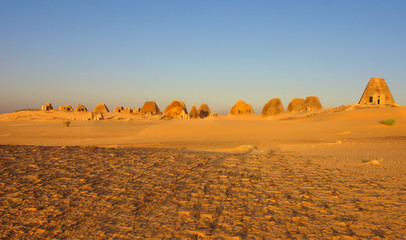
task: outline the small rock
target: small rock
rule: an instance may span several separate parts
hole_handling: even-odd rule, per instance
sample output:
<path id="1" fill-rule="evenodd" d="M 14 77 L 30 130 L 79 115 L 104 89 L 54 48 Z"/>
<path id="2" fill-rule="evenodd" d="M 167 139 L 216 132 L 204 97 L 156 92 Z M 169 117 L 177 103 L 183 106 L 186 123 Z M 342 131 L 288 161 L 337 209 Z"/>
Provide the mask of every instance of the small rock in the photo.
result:
<path id="1" fill-rule="evenodd" d="M 372 160 L 364 163 L 366 164 L 375 165 L 379 165 L 382 161 L 384 159 L 379 159 L 381 160 Z"/>

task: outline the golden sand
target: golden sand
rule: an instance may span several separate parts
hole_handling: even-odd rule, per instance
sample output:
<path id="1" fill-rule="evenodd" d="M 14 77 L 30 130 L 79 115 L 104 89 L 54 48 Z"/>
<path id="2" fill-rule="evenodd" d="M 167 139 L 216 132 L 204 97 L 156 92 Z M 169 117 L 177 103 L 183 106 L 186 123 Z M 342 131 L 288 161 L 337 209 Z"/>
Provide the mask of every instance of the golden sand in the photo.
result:
<path id="1" fill-rule="evenodd" d="M 302 113 L 287 113 L 265 118 L 256 115 L 228 116 L 196 120 L 159 120 L 159 116 L 142 117 L 129 114 L 105 113 L 102 121 L 83 120 L 89 113 L 53 111 L 25 111 L 0 115 L 0 194 L 0 207 L 3 223 L 0 227 L 0 237 L 5 238 L 59 239 L 63 238 L 118 239 L 257 239 L 400 239 L 406 235 L 404 217 L 406 210 L 406 176 L 406 107 L 357 109 L 354 105 Z M 393 126 L 383 125 L 381 121 L 389 118 L 397 120 Z M 62 123 L 70 121 L 69 128 Z"/>

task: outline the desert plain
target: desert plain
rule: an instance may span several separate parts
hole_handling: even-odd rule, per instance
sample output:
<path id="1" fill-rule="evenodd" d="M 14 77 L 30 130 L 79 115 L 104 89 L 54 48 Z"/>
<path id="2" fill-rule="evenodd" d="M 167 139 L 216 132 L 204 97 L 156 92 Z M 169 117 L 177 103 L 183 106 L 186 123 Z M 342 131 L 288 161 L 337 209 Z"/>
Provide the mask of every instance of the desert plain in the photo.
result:
<path id="1" fill-rule="evenodd" d="M 362 107 L 357 104 L 301 113 L 286 113 L 268 117 L 254 115 L 236 116 L 220 115 L 215 118 L 192 120 L 161 120 L 157 117 L 138 117 L 122 113 L 106 113 L 103 121 L 83 121 L 88 112 L 40 111 L 22 111 L 0 115 L 0 238 L 5 239 L 404 239 L 406 234 L 406 107 Z M 386 119 L 395 119 L 394 125 L 382 124 Z M 68 118 L 70 122 L 69 128 L 63 124 Z"/>

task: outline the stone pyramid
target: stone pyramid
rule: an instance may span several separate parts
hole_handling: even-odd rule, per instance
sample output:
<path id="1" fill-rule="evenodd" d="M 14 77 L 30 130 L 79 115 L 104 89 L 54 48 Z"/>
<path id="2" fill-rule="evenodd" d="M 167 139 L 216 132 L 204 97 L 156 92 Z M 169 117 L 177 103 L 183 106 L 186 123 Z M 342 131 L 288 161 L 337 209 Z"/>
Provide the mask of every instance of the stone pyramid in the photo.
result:
<path id="1" fill-rule="evenodd" d="M 146 115 L 157 115 L 161 114 L 161 112 L 158 106 L 155 101 L 146 101 L 140 111 L 141 114 Z"/>
<path id="2" fill-rule="evenodd" d="M 87 112 L 87 108 L 84 106 L 80 104 L 78 104 L 75 110 L 75 111 L 80 112 Z"/>
<path id="3" fill-rule="evenodd" d="M 264 106 L 261 113 L 262 116 L 269 116 L 278 114 L 283 113 L 285 112 L 280 98 L 274 98 L 264 105 Z"/>
<path id="4" fill-rule="evenodd" d="M 318 97 L 316 96 L 307 96 L 301 107 L 300 112 L 304 112 L 309 111 L 322 109 L 322 106 Z"/>
<path id="5" fill-rule="evenodd" d="M 184 116 L 182 115 L 188 114 L 186 107 L 184 102 L 174 100 L 173 102 L 166 107 L 164 114 L 172 116 L 174 118 L 184 118 Z"/>
<path id="6" fill-rule="evenodd" d="M 300 112 L 300 110 L 305 100 L 302 98 L 293 98 L 290 102 L 286 110 L 287 113 L 295 113 Z"/>
<path id="7" fill-rule="evenodd" d="M 201 104 L 197 111 L 198 111 L 198 114 L 200 118 L 205 118 L 209 116 L 210 116 L 211 112 L 210 107 L 209 109 L 208 105 L 203 103 L 204 104 Z"/>
<path id="8" fill-rule="evenodd" d="M 190 111 L 189 117 L 191 118 L 189 119 L 196 119 L 200 118 L 198 112 L 197 108 L 196 107 L 194 103 Z"/>
<path id="9" fill-rule="evenodd" d="M 109 111 L 106 105 L 104 104 L 99 104 L 94 108 L 93 112 L 97 113 L 100 112 L 105 112 L 103 113 L 109 112 Z"/>
<path id="10" fill-rule="evenodd" d="M 394 98 L 393 97 L 384 79 L 385 78 L 371 78 L 368 83 L 358 104 L 382 105 L 391 104 L 395 104 Z"/>
<path id="11" fill-rule="evenodd" d="M 249 114 L 253 114 L 254 112 L 250 104 L 248 104 L 241 100 L 238 100 L 236 104 L 232 107 L 229 113 L 229 115 Z"/>

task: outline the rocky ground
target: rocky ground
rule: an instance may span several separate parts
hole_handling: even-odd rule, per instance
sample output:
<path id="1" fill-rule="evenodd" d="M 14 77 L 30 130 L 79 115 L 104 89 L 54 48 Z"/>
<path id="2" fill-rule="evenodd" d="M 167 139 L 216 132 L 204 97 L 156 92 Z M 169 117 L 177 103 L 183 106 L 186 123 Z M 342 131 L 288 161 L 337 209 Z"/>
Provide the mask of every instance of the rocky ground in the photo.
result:
<path id="1" fill-rule="evenodd" d="M 2 145 L 0 149 L 0 238 L 5 239 L 303 239 L 403 239 L 406 235 L 406 189 L 404 176 L 365 175 L 356 168 L 346 168 L 344 164 L 322 164 L 335 160 L 325 157 L 311 157 L 292 152 L 271 152 L 264 154 L 247 153 L 243 154 L 194 152 L 177 150 L 124 148 L 68 147 L 20 146 Z M 362 166 L 368 168 L 380 168 L 371 164 Z"/>

